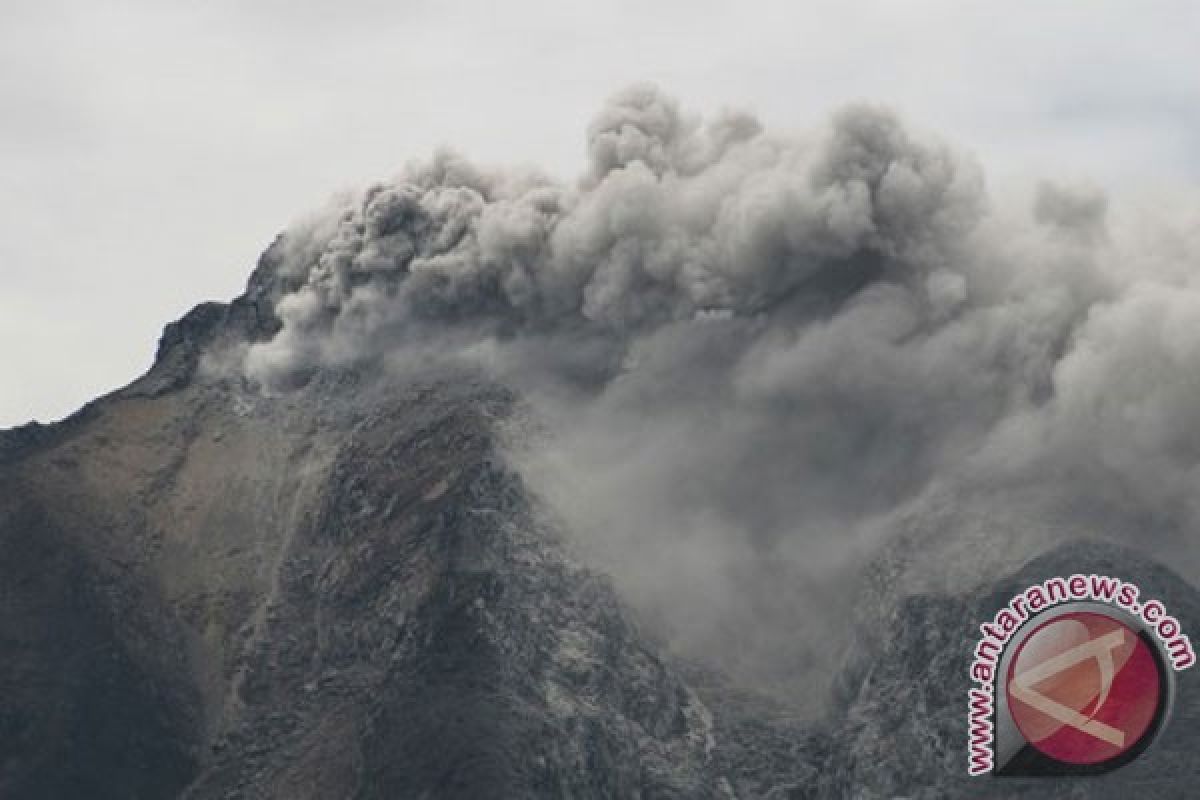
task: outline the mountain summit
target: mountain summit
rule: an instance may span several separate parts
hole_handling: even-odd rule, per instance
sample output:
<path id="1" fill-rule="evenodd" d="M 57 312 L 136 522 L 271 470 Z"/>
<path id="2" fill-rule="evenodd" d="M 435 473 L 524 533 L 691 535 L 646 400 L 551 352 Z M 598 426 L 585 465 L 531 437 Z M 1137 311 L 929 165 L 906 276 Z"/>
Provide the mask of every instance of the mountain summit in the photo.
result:
<path id="1" fill-rule="evenodd" d="M 1168 603 L 1186 632 L 1200 630 L 1196 588 L 1200 426 L 1193 379 L 1200 367 L 1200 300 L 1189 233 L 1118 225 L 1096 191 L 1041 185 L 1031 208 L 996 210 L 974 161 L 906 127 L 886 108 L 850 106 L 811 136 L 775 136 L 740 111 L 702 120 L 644 84 L 615 95 L 588 128 L 588 169 L 571 184 L 528 170 L 485 169 L 443 152 L 291 226 L 266 250 L 240 298 L 199 306 L 166 329 L 149 372 L 63 421 L 0 433 L 0 798 L 794 798 L 1190 796 L 1197 781 L 1197 669 L 1178 676 L 1179 700 L 1165 736 L 1133 764 L 1100 778 L 1050 782 L 966 779 L 967 665 L 979 627 L 1023 583 L 1091 569 L 1121 576 Z"/>
<path id="2" fill-rule="evenodd" d="M 908 555 L 902 547 L 881 555 L 865 580 L 877 588 L 859 617 L 879 620 L 845 664 L 840 699 L 826 719 L 801 724 L 788 715 L 786 702 L 739 690 L 718 674 L 675 657 L 635 623 L 608 580 L 579 564 L 561 529 L 508 463 L 504 443 L 531 423 L 520 396 L 475 373 L 430 368 L 398 380 L 351 369 L 320 371 L 295 390 L 269 397 L 234 379 L 203 376 L 202 361 L 220 342 L 269 334 L 275 323 L 255 281 L 232 305 L 205 304 L 167 328 L 149 374 L 54 426 L 28 426 L 0 434 L 0 642 L 0 796 L 18 798 L 147 798 L 822 797 L 959 796 L 970 791 L 962 772 L 964 726 L 961 702 L 974 625 L 1020 574 L 972 596 L 907 593 L 896 586 Z M 1198 777 L 1183 749 L 1196 738 L 1199 692 L 1187 674 L 1169 740 L 1133 767 L 1089 784 L 1114 796 L 1141 787 L 1168 798 Z M 1118 566 L 1162 592 L 1185 621 L 1200 620 L 1200 600 L 1188 584 L 1109 546 L 1083 544 L 1049 557 L 1049 570 Z M 1020 784 L 1022 796 L 1073 796 L 1070 789 Z"/>
<path id="3" fill-rule="evenodd" d="M 609 584 L 565 557 L 558 532 L 540 514 L 497 448 L 498 427 L 515 413 L 512 393 L 470 375 L 426 375 L 407 383 L 372 382 L 350 372 L 324 375 L 286 396 L 268 399 L 230 384 L 190 380 L 205 344 L 255 320 L 246 299 L 229 306 L 203 305 L 166 330 L 156 365 L 146 377 L 55 426 L 4 433 L 0 488 L 0 535 L 5 599 L 0 618 L 0 796 L 25 797 L 702 797 L 728 794 L 715 768 L 711 714 L 628 621 Z"/>

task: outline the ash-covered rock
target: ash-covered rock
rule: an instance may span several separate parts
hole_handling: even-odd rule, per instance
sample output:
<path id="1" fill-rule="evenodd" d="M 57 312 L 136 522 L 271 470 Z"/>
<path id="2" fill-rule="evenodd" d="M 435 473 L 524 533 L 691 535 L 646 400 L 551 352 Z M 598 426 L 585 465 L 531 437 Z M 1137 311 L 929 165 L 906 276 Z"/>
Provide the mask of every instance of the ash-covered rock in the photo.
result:
<path id="1" fill-rule="evenodd" d="M 708 666 L 681 662 L 652 634 L 639 629 L 607 580 L 574 561 L 558 527 L 508 464 L 501 442 L 521 419 L 522 398 L 472 373 L 411 370 L 403 381 L 363 369 L 320 370 L 286 394 L 265 397 L 229 374 L 199 372 L 203 360 L 231 343 L 271 333 L 273 282 L 269 251 L 245 295 L 231 304 L 204 305 L 166 330 L 155 366 L 145 378 L 54 426 L 33 425 L 0 434 L 0 797 L 41 798 L 680 798 L 1187 797 L 1200 775 L 1192 750 L 1200 730 L 1200 687 L 1192 672 L 1182 673 L 1171 728 L 1141 760 L 1105 777 L 1067 782 L 969 780 L 965 775 L 967 666 L 979 625 L 1020 588 L 1053 575 L 1080 571 L 1119 575 L 1162 599 L 1188 630 L 1200 630 L 1200 598 L 1186 581 L 1126 550 L 1092 541 L 1061 546 L 1003 578 L 982 581 L 971 591 L 914 590 L 902 541 L 883 553 L 865 573 L 855 639 L 825 720 L 799 715 L 786 699 L 735 685 Z"/>
<path id="2" fill-rule="evenodd" d="M 719 772 L 711 713 L 631 624 L 608 582 L 571 561 L 497 447 L 496 427 L 517 401 L 504 389 L 465 375 L 439 376 L 395 385 L 347 372 L 326 374 L 286 397 L 271 399 L 245 393 L 236 383 L 184 381 L 168 392 L 126 392 L 106 399 L 68 435 L 36 439 L 0 470 L 0 530 L 5 598 L 0 637 L 7 644 L 0 668 L 0 797 L 63 797 L 721 797 L 730 794 Z M 167 352 L 187 352 L 229 323 L 228 307 L 204 307 L 168 333 Z"/>

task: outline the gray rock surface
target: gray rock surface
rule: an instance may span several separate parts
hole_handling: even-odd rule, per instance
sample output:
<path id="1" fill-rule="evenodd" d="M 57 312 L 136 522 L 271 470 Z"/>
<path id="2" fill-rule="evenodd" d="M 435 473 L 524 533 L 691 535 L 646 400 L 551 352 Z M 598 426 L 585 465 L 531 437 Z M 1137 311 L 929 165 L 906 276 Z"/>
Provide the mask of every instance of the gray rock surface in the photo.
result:
<path id="1" fill-rule="evenodd" d="M 510 413 L 514 399 L 501 389 L 461 376 L 383 387 L 343 374 L 325 376 L 286 398 L 261 399 L 228 385 L 186 385 L 108 397 L 52 435 L 9 434 L 8 462 L 0 469 L 0 539 L 4 553 L 0 722 L 0 795 L 7 797 L 719 797 L 709 712 L 629 623 L 607 582 L 572 563 L 496 450 L 495 422 Z M 225 310 L 204 309 L 191 318 L 221 317 Z"/>
<path id="2" fill-rule="evenodd" d="M 1185 672 L 1169 734 L 1137 763 L 1109 776 L 1065 783 L 970 780 L 965 777 L 965 671 L 978 628 L 1014 591 L 1052 574 L 1093 569 L 1130 578 L 1164 600 L 1189 630 L 1200 630 L 1200 597 L 1186 581 L 1128 552 L 1090 541 L 1063 546 L 968 593 L 911 590 L 903 541 L 883 553 L 866 573 L 857 642 L 846 662 L 828 720 L 802 719 L 778 700 L 736 687 L 704 665 L 678 663 L 633 621 L 607 581 L 574 561 L 562 534 L 505 461 L 501 438 L 523 412 L 520 397 L 471 374 L 435 372 L 386 379 L 351 370 L 303 376 L 294 391 L 268 398 L 227 376 L 204 376 L 204 359 L 222 343 L 259 339 L 275 329 L 269 250 L 244 296 L 229 304 L 204 304 L 167 329 L 148 375 L 53 426 L 30 425 L 0 434 L 0 798 L 597 798 L 1188 797 L 1200 776 L 1191 746 L 1200 738 L 1200 684 Z"/>

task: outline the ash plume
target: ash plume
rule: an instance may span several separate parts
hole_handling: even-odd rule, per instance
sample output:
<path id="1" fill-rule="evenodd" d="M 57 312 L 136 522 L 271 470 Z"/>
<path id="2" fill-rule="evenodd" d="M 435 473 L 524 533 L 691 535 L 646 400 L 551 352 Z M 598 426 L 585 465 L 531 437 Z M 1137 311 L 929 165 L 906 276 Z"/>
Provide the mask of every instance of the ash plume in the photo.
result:
<path id="1" fill-rule="evenodd" d="M 853 575 L 867 553 L 902 542 L 919 551 L 912 584 L 968 582 L 1080 533 L 1120 538 L 1193 571 L 1200 468 L 1200 293 L 1195 282 L 1200 226 L 1122 217 L 1095 188 L 1041 184 L 1033 199 L 988 196 L 979 166 L 947 145 L 911 131 L 883 107 L 850 106 L 810 135 L 774 136 L 745 112 L 696 118 L 652 86 L 636 86 L 613 97 L 589 128 L 587 170 L 573 185 L 530 171 L 486 169 L 444 152 L 287 230 L 279 244 L 280 332 L 244 353 L 244 375 L 268 391 L 281 391 L 314 368 L 371 362 L 396 371 L 432 360 L 476 365 L 522 390 L 552 432 L 548 440 L 513 457 L 635 603 L 660 621 L 679 647 L 761 681 L 828 668 L 834 656 L 822 645 L 845 627 Z"/>

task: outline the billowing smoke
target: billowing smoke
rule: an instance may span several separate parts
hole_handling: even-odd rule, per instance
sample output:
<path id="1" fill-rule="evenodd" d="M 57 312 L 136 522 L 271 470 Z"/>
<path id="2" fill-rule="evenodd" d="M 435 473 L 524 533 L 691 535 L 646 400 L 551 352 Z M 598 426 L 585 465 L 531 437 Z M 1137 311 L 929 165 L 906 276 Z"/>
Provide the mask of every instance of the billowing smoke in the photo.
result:
<path id="1" fill-rule="evenodd" d="M 269 391 L 283 390 L 315 367 L 374 361 L 396 370 L 431 360 L 474 364 L 522 390 L 551 434 L 513 456 L 594 557 L 684 653 L 704 655 L 755 681 L 814 675 L 837 655 L 816 643 L 846 627 L 858 566 L 883 546 L 908 559 L 911 586 L 964 583 L 1030 556 L 1056 539 L 1091 534 L 1122 538 L 1194 571 L 1187 555 L 1200 508 L 1200 295 L 1196 284 L 1200 226 L 1118 218 L 1102 192 L 1043 183 L 1032 199 L 988 198 L 978 166 L 944 145 L 910 132 L 884 108 L 848 107 L 811 136 L 773 136 L 747 113 L 698 120 L 652 87 L 638 86 L 613 97 L 588 130 L 588 171 L 572 186 L 529 172 L 487 170 L 445 153 L 296 227 L 282 238 L 280 332 L 246 353 L 245 374 Z"/>

